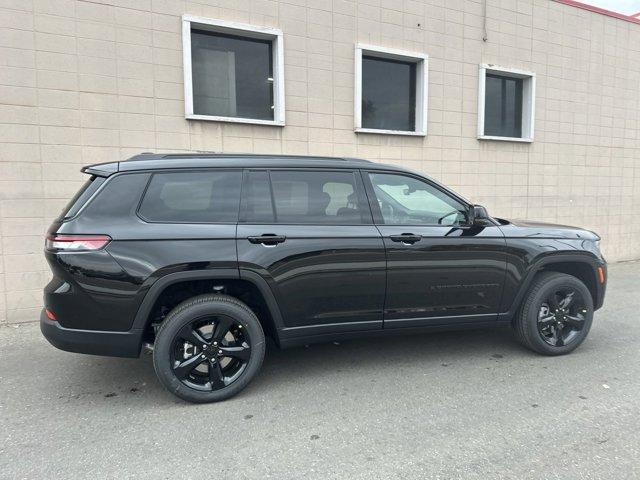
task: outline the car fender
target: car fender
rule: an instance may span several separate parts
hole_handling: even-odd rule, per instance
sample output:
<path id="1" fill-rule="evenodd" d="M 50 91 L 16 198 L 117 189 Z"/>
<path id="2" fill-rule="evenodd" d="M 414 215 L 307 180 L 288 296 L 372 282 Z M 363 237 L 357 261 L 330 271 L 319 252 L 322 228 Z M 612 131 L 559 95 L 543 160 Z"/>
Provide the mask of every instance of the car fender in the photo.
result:
<path id="1" fill-rule="evenodd" d="M 149 289 L 140 305 L 134 319 L 132 329 L 142 329 L 146 328 L 149 320 L 149 316 L 156 301 L 165 289 L 170 285 L 185 281 L 198 280 L 221 279 L 238 280 L 242 279 L 251 283 L 260 291 L 268 307 L 276 328 L 276 334 L 279 335 L 283 325 L 283 321 L 281 313 L 272 291 L 267 282 L 256 272 L 233 269 L 218 268 L 220 269 L 213 269 L 177 272 L 167 274 L 157 279 Z"/>
<path id="2" fill-rule="evenodd" d="M 511 318 L 515 315 L 523 299 L 530 287 L 536 275 L 546 267 L 559 263 L 579 263 L 588 265 L 593 272 L 595 278 L 597 274 L 595 269 L 602 264 L 596 256 L 591 253 L 582 251 L 571 252 L 553 253 L 544 255 L 537 259 L 529 266 L 525 275 L 506 313 L 501 314 L 501 316 L 507 316 Z M 597 296 L 603 296 L 598 287 Z M 598 298 L 594 298 L 594 304 L 598 304 Z"/>

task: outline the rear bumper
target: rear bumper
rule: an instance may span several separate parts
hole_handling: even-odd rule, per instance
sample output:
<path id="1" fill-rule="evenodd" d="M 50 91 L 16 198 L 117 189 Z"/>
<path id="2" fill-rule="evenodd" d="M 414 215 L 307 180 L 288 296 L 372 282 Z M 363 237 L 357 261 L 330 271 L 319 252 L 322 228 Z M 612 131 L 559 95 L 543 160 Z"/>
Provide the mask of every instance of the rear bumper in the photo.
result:
<path id="1" fill-rule="evenodd" d="M 142 330 L 132 330 L 124 332 L 101 331 L 72 329 L 61 327 L 58 322 L 50 321 L 43 310 L 40 317 L 40 326 L 42 334 L 52 345 L 59 349 L 70 352 L 98 355 L 135 358 L 140 355 L 142 336 Z"/>

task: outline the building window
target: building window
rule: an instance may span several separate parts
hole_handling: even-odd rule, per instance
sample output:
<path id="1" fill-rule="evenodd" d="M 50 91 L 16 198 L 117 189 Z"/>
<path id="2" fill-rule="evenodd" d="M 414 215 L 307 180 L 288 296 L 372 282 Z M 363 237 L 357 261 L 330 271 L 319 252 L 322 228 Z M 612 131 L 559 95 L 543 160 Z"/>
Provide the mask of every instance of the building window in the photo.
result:
<path id="1" fill-rule="evenodd" d="M 479 75 L 478 120 L 478 138 L 485 140 L 498 140 L 532 142 L 534 135 L 535 79 L 535 73 L 503 68 L 490 65 L 481 65 Z"/>
<path id="2" fill-rule="evenodd" d="M 183 19 L 183 56 L 185 87 L 185 116 L 189 119 L 235 122 L 274 125 L 284 125 L 284 93 L 282 33 L 279 29 L 258 27 L 185 15 Z"/>
<path id="3" fill-rule="evenodd" d="M 427 85 L 428 55 L 364 45 L 357 45 L 355 57 L 355 97 L 354 102 L 355 132 L 409 135 L 426 135 Z"/>

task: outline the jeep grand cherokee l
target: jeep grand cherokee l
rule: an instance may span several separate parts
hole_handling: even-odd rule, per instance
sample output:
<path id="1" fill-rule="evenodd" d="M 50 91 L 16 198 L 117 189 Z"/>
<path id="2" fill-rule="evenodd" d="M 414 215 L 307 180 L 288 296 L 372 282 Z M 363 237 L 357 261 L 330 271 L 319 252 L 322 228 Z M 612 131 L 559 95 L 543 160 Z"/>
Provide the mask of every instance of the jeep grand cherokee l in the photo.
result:
<path id="1" fill-rule="evenodd" d="M 45 254 L 54 276 L 46 288 L 40 329 L 51 344 L 66 351 L 137 358 L 144 344 L 153 350 L 153 363 L 160 382 L 174 394 L 193 403 L 223 400 L 241 391 L 258 372 L 265 352 L 265 334 L 282 347 L 371 335 L 409 334 L 424 330 L 510 324 L 522 345 L 547 356 L 572 352 L 587 336 L 595 311 L 603 304 L 607 267 L 598 247 L 599 236 L 580 228 L 498 219 L 431 179 L 401 168 L 353 159 L 253 155 L 176 155 L 142 154 L 125 161 L 94 165 L 82 169 L 90 178 L 48 230 Z"/>

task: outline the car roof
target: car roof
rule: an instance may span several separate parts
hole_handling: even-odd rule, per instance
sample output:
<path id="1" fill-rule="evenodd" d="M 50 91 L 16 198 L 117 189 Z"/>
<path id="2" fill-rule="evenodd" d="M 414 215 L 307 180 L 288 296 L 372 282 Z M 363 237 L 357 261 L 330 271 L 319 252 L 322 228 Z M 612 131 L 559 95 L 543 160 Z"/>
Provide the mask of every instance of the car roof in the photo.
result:
<path id="1" fill-rule="evenodd" d="M 107 177 L 115 173 L 124 172 L 173 169 L 218 168 L 332 168 L 359 169 L 402 172 L 413 174 L 429 180 L 462 201 L 471 204 L 468 200 L 429 176 L 409 169 L 394 165 L 373 162 L 360 158 L 269 154 L 234 154 L 212 153 L 175 153 L 167 154 L 146 152 L 134 156 L 124 161 L 103 163 L 91 165 L 82 168 L 82 172 L 96 176 Z"/>
<path id="2" fill-rule="evenodd" d="M 359 168 L 387 170 L 409 171 L 400 167 L 381 164 L 358 158 L 291 155 L 235 154 L 209 153 L 174 153 L 170 154 L 152 153 L 142 153 L 120 162 L 113 162 L 91 165 L 83 168 L 83 172 L 104 176 L 118 172 L 144 170 L 195 168 L 278 168 L 282 167 L 295 168 L 346 168 L 350 169 Z"/>

